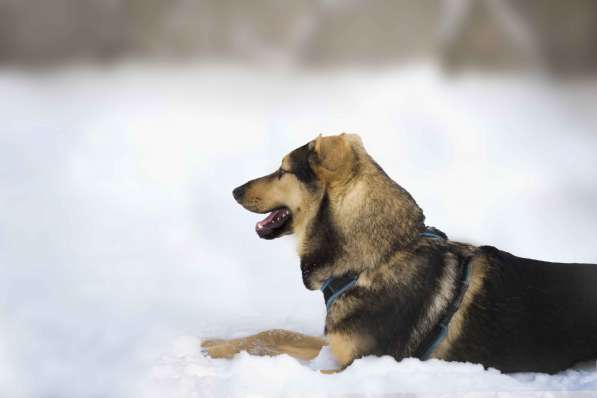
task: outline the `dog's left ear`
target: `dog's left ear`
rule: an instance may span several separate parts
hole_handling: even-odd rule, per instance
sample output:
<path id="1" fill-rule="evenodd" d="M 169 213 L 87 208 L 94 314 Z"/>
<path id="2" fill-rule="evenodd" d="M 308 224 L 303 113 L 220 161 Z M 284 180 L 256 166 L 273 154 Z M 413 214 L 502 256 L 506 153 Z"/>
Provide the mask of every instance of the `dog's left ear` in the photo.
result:
<path id="1" fill-rule="evenodd" d="M 344 133 L 337 136 L 324 137 L 320 135 L 308 145 L 312 152 L 310 159 L 311 165 L 315 172 L 324 179 L 340 178 L 348 171 L 353 160 L 354 154 L 351 145 L 351 136 Z"/>

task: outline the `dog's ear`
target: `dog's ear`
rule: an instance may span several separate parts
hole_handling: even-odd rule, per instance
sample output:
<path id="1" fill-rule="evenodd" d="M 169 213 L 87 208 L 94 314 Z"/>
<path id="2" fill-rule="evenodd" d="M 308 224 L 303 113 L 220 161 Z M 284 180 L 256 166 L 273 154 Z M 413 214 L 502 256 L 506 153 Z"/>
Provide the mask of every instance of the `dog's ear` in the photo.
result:
<path id="1" fill-rule="evenodd" d="M 342 136 L 349 142 L 353 145 L 357 147 L 364 148 L 364 146 L 361 137 L 357 134 L 351 134 L 343 133 Z"/>
<path id="2" fill-rule="evenodd" d="M 312 156 L 309 157 L 310 162 L 313 169 L 318 175 L 324 179 L 328 179 L 342 177 L 350 167 L 354 154 L 351 145 L 351 136 L 344 133 L 337 136 L 324 137 L 320 135 L 309 144 Z"/>

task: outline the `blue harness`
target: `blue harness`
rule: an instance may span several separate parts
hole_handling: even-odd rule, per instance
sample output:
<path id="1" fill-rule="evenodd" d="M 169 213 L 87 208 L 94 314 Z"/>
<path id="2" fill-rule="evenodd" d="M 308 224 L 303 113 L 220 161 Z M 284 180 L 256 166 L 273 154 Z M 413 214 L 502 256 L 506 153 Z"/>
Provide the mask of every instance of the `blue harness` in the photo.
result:
<path id="1" fill-rule="evenodd" d="M 470 272 L 470 262 L 468 258 L 461 263 L 462 278 L 459 291 L 448 308 L 448 310 L 433 330 L 420 345 L 415 356 L 423 360 L 429 359 L 439 345 L 447 336 L 448 326 L 453 316 L 461 304 L 469 284 Z M 327 312 L 338 297 L 356 285 L 359 276 L 351 272 L 340 277 L 331 277 L 326 280 L 320 288 L 323 293 Z M 437 240 L 446 240 L 447 236 L 442 232 L 434 228 L 430 227 L 420 234 L 421 237 Z"/>
<path id="2" fill-rule="evenodd" d="M 331 277 L 324 282 L 320 289 L 323 292 L 326 308 L 329 312 L 331 305 L 335 302 L 338 297 L 351 288 L 357 283 L 358 276 L 351 273 L 337 278 Z"/>

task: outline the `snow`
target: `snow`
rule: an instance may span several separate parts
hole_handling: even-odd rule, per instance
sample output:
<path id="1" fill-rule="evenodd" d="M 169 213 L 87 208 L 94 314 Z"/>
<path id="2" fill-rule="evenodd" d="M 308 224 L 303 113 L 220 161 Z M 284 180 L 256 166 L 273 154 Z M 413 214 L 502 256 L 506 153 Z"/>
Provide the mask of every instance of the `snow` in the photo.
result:
<path id="1" fill-rule="evenodd" d="M 411 358 L 398 362 L 390 357 L 367 357 L 356 361 L 343 372 L 331 375 L 323 375 L 313 370 L 320 367 L 305 366 L 287 355 L 275 357 L 255 357 L 244 352 L 237 355 L 234 360 L 215 360 L 204 357 L 197 348 L 198 338 L 182 337 L 173 342 L 170 350 L 153 369 L 152 382 L 145 385 L 144 396 L 177 396 L 192 397 L 198 395 L 207 397 L 256 395 L 261 396 L 339 396 L 360 394 L 374 396 L 399 393 L 420 396 L 454 396 L 465 393 L 469 396 L 487 397 L 499 390 L 502 397 L 541 396 L 543 392 L 549 392 L 550 397 L 564 396 L 568 392 L 574 392 L 577 396 L 594 391 L 597 386 L 597 372 L 570 370 L 555 376 L 532 374 L 504 375 L 494 369 L 485 370 L 481 365 L 466 363 L 447 363 L 437 360 L 421 361 Z M 331 366 L 329 352 L 324 350 L 320 356 L 327 358 L 313 360 Z"/>
<path id="2" fill-rule="evenodd" d="M 594 153 L 597 148 L 597 81 L 559 83 L 531 76 L 465 76 L 449 80 L 429 64 L 384 71 L 305 72 L 216 65 L 127 65 L 110 68 L 82 67 L 37 71 L 0 70 L 0 269 L 0 397 L 123 397 L 298 396 L 410 394 L 450 396 L 467 391 L 467 396 L 591 396 L 597 393 L 595 366 L 558 375 L 507 375 L 475 365 L 365 357 L 340 374 L 323 376 L 317 370 L 333 365 L 328 351 L 309 364 L 288 357 L 260 358 L 241 353 L 231 361 L 206 359 L 198 349 L 201 337 L 237 337 L 273 328 L 283 328 L 321 336 L 325 311 L 320 293 L 304 290 L 292 238 L 268 242 L 257 239 L 252 227 L 259 216 L 246 212 L 232 200 L 231 190 L 247 180 L 275 170 L 283 154 L 322 133 L 357 132 L 385 170 L 411 192 L 427 214 L 428 224 L 438 226 L 453 238 L 477 244 L 492 244 L 518 255 L 554 261 L 596 262 L 597 219 Z"/>

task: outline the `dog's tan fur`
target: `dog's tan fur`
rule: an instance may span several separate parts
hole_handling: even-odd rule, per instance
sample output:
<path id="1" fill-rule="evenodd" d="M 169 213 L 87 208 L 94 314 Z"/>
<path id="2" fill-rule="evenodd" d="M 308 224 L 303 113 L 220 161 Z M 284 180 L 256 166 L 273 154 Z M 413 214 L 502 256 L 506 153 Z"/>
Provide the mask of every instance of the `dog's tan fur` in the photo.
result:
<path id="1" fill-rule="evenodd" d="M 231 358 L 236 354 L 242 351 L 246 351 L 253 355 L 261 356 L 265 355 L 270 356 L 274 356 L 282 354 L 286 354 L 301 360 L 310 360 L 316 357 L 319 353 L 321 349 L 326 343 L 324 339 L 279 329 L 262 332 L 252 336 L 242 338 L 226 340 L 220 339 L 211 339 L 203 341 L 201 345 L 212 358 Z"/>

